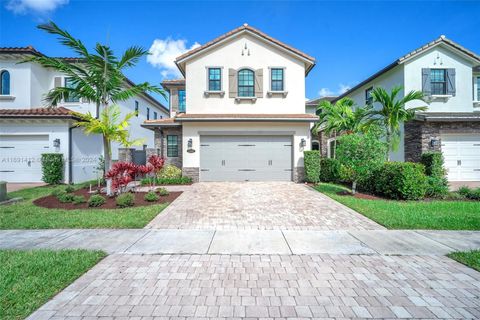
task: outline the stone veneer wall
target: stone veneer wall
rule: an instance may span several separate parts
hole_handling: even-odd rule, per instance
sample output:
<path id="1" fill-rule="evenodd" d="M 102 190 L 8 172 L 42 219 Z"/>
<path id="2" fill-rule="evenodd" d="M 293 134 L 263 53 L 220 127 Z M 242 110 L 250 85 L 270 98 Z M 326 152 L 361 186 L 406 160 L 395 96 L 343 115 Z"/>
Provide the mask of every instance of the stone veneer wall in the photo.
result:
<path id="1" fill-rule="evenodd" d="M 411 161 L 416 162 L 420 161 L 422 153 L 429 151 L 441 151 L 441 134 L 469 134 L 474 133 L 480 135 L 480 122 L 433 122 L 411 121 L 405 124 L 405 135 L 404 139 L 405 155 L 405 161 Z M 440 143 L 434 147 L 430 146 L 431 139 L 439 140 Z"/>
<path id="2" fill-rule="evenodd" d="M 118 161 L 132 162 L 133 160 L 133 153 L 135 149 L 133 148 L 118 148 Z"/>
<path id="3" fill-rule="evenodd" d="M 155 139 L 155 149 L 159 150 L 158 154 L 165 158 L 165 163 L 174 165 L 179 168 L 182 168 L 183 161 L 182 148 L 182 127 L 173 127 L 171 128 L 165 128 L 161 130 L 155 130 L 154 141 Z M 167 135 L 178 135 L 178 157 L 167 157 Z M 147 155 L 148 157 L 148 150 Z"/>
<path id="4" fill-rule="evenodd" d="M 305 176 L 304 167 L 294 167 L 293 174 L 293 181 L 297 183 L 299 183 L 304 182 L 305 178 Z"/>
<path id="5" fill-rule="evenodd" d="M 182 168 L 182 175 L 191 178 L 193 182 L 199 182 L 199 168 L 197 167 L 186 167 Z"/>

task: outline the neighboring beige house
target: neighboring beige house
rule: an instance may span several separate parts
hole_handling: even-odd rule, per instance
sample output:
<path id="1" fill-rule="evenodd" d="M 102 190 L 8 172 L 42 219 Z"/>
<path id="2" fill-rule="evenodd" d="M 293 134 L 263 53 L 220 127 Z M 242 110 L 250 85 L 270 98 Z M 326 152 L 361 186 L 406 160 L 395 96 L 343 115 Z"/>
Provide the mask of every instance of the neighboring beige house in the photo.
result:
<path id="1" fill-rule="evenodd" d="M 401 139 L 398 151 L 390 153 L 393 161 L 419 161 L 422 153 L 433 150 L 438 150 L 443 152 L 449 181 L 480 181 L 480 56 L 443 36 L 403 56 L 338 97 L 333 102 L 347 96 L 351 98 L 360 106 L 364 106 L 371 99 L 370 94 L 374 87 L 380 86 L 390 90 L 394 86 L 400 86 L 404 88 L 399 97 L 412 90 L 423 91 L 428 102 L 414 101 L 407 104 L 407 108 L 428 104 L 428 111 L 418 114 L 415 120 L 407 123 L 401 127 Z M 332 147 L 322 149 L 323 156 L 331 156 Z M 333 139 L 327 139 L 327 144 L 333 144 Z"/>
<path id="2" fill-rule="evenodd" d="M 170 119 L 144 121 L 143 127 L 155 130 L 155 141 L 166 161 L 182 168 L 184 175 L 189 176 L 195 181 L 240 181 L 271 180 L 302 181 L 304 173 L 303 151 L 311 149 L 310 125 L 319 118 L 305 112 L 305 77 L 315 65 L 315 59 L 245 24 L 177 58 L 175 62 L 185 79 L 164 81 L 163 85 L 170 94 Z"/>

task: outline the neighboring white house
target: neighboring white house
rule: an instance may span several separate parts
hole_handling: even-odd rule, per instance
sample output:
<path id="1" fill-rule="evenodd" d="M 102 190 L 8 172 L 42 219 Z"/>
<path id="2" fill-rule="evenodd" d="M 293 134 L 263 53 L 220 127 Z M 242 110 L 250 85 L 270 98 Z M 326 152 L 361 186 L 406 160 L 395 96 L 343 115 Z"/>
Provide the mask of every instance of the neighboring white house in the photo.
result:
<path id="1" fill-rule="evenodd" d="M 61 103 L 58 108 L 46 108 L 43 99 L 46 93 L 56 86 L 65 86 L 68 82 L 68 78 L 53 70 L 45 68 L 35 63 L 17 63 L 33 55 L 43 55 L 31 47 L 22 48 L 0 48 L 0 179 L 9 182 L 40 182 L 42 177 L 40 161 L 42 153 L 54 152 L 63 153 L 65 161 L 65 182 L 78 182 L 95 179 L 98 174 L 96 169 L 99 164 L 99 158 L 103 151 L 101 136 L 85 136 L 80 128 L 74 128 L 75 117 L 69 111 L 95 114 L 95 105 L 75 99 Z M 138 115 L 130 121 L 130 132 L 132 139 L 142 138 L 145 142 L 144 148 L 154 148 L 154 136 L 152 132 L 139 126 L 147 119 L 160 119 L 168 116 L 168 109 L 149 95 L 143 94 L 133 99 L 119 103 L 123 114 L 138 110 Z M 117 161 L 119 144 L 112 144 L 112 159 Z M 125 85 L 132 85 L 129 79 Z"/>
<path id="2" fill-rule="evenodd" d="M 157 144 L 166 160 L 182 168 L 184 174 L 198 181 L 302 180 L 304 174 L 303 151 L 311 149 L 310 124 L 319 117 L 305 112 L 305 77 L 316 63 L 313 58 L 245 24 L 196 49 L 192 50 L 177 58 L 175 62 L 186 79 L 163 81 L 163 86 L 169 91 L 171 118 L 167 119 L 146 121 L 143 126 L 155 131 Z"/>
<path id="3" fill-rule="evenodd" d="M 398 150 L 391 154 L 392 160 L 401 161 L 419 161 L 422 153 L 431 150 L 442 150 L 445 160 L 445 166 L 448 172 L 448 180 L 453 181 L 480 181 L 480 56 L 470 51 L 442 35 L 437 39 L 394 61 L 394 62 L 338 97 L 335 101 L 347 96 L 353 99 L 358 106 L 363 106 L 369 101 L 371 90 L 376 87 L 383 87 L 390 91 L 394 86 L 401 86 L 405 89 L 400 93 L 400 98 L 407 92 L 414 90 L 423 91 L 426 97 L 428 110 L 417 115 L 416 119 L 405 124 L 401 129 L 401 139 Z M 408 107 L 427 105 L 419 100 L 407 104 Z M 324 156 L 328 154 L 330 149 L 325 148 Z"/>

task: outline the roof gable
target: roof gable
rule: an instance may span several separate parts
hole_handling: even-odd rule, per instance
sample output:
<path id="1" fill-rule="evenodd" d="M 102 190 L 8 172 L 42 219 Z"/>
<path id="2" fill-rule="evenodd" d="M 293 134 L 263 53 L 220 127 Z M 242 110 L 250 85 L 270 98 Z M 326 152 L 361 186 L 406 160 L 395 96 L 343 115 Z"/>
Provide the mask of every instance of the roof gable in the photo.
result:
<path id="1" fill-rule="evenodd" d="M 246 24 L 241 26 L 214 39 L 199 47 L 189 51 L 176 58 L 175 62 L 183 75 L 185 70 L 184 68 L 185 62 L 206 51 L 214 48 L 242 34 L 249 34 L 291 55 L 303 61 L 306 66 L 306 75 L 315 66 L 315 58 L 278 40 L 271 37 L 261 31 Z"/>

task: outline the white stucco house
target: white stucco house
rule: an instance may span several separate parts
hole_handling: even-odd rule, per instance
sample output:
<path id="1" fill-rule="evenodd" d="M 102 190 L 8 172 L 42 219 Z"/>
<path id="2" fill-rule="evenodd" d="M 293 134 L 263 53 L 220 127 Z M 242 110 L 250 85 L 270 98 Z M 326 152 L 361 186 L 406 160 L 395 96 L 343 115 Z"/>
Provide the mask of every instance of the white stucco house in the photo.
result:
<path id="1" fill-rule="evenodd" d="M 81 182 L 96 178 L 100 155 L 104 153 L 100 135 L 86 136 L 81 129 L 74 127 L 75 118 L 70 111 L 95 114 L 96 110 L 94 104 L 75 99 L 64 101 L 56 108 L 46 108 L 43 99 L 45 94 L 55 86 L 62 86 L 68 84 L 68 78 L 53 70 L 45 68 L 35 63 L 17 63 L 30 56 L 43 54 L 31 47 L 0 48 L 0 180 L 11 182 L 40 182 L 42 177 L 40 158 L 42 153 L 63 153 L 65 161 L 64 182 Z M 146 119 L 159 119 L 168 117 L 168 109 L 150 95 L 142 95 L 119 104 L 123 114 L 138 110 L 138 116 L 131 119 L 130 133 L 132 138 L 141 138 L 145 140 L 143 148 L 154 148 L 154 133 L 140 126 Z M 112 147 L 112 160 L 119 159 L 118 150 L 121 146 L 115 143 Z M 126 85 L 132 84 L 128 79 Z"/>
<path id="2" fill-rule="evenodd" d="M 415 101 L 408 104 L 406 108 L 416 106 L 427 105 L 429 110 L 418 114 L 415 120 L 407 123 L 402 127 L 398 151 L 391 153 L 391 159 L 395 161 L 419 161 L 422 153 L 431 150 L 442 150 L 449 181 L 480 181 L 480 56 L 472 52 L 442 35 L 437 39 L 401 57 L 333 100 L 333 102 L 347 96 L 353 99 L 358 106 L 365 106 L 370 98 L 370 93 L 373 88 L 380 86 L 389 90 L 395 86 L 401 86 L 405 89 L 401 93 L 400 98 L 407 92 L 412 90 L 423 91 L 426 97 L 427 104 L 420 101 Z M 330 146 L 332 139 L 322 135 L 321 148 L 323 156 L 331 156 L 332 150 Z"/>
<path id="3" fill-rule="evenodd" d="M 311 149 L 310 124 L 318 119 L 316 115 L 306 113 L 305 100 L 305 77 L 315 65 L 314 58 L 275 39 L 249 25 L 245 24 L 209 42 L 178 57 L 175 62 L 185 79 L 168 80 L 161 83 L 170 94 L 170 119 L 146 120 L 143 126 L 154 131 L 157 146 L 168 163 L 172 163 L 182 168 L 184 175 L 189 176 L 195 181 L 239 181 L 272 180 L 301 181 L 304 173 L 303 151 Z"/>

